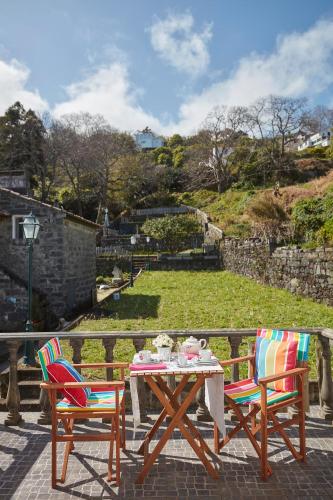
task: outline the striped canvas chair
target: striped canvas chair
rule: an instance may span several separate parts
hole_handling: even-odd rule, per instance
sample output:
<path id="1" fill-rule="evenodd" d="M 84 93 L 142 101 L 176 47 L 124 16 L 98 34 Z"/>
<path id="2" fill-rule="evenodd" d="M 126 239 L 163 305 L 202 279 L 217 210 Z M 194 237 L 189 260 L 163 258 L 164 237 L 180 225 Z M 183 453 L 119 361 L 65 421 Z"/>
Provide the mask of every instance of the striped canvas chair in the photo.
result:
<path id="1" fill-rule="evenodd" d="M 69 456 L 73 450 L 75 441 L 106 441 L 110 442 L 108 466 L 108 480 L 113 481 L 112 465 L 114 448 L 116 457 L 115 478 L 116 484 L 120 484 L 120 448 L 125 448 L 125 396 L 124 371 L 128 367 L 128 363 L 102 363 L 71 365 L 64 359 L 58 338 L 53 338 L 44 345 L 38 352 L 44 380 L 40 387 L 48 391 L 51 406 L 52 428 L 51 434 L 52 444 L 52 487 L 55 488 L 58 481 L 64 484 L 66 476 Z M 74 433 L 74 424 L 76 419 L 90 419 L 93 418 L 105 418 L 111 421 L 111 431 L 94 434 Z M 88 368 L 111 368 L 120 370 L 120 380 L 110 381 L 87 382 L 75 368 L 83 369 Z M 59 442 L 66 442 L 61 478 L 57 480 L 57 446 Z M 68 375 L 68 381 L 59 381 L 57 373 Z M 64 428 L 64 433 L 58 434 L 58 425 L 60 421 Z M 62 392 L 62 399 L 57 399 L 57 392 Z M 73 399 L 78 402 L 73 405 Z"/>
<path id="2" fill-rule="evenodd" d="M 223 367 L 247 361 L 249 366 L 249 378 L 229 385 L 225 386 L 225 393 L 227 408 L 232 409 L 240 422 L 220 441 L 218 427 L 214 424 L 214 438 L 215 452 L 218 453 L 232 438 L 239 431 L 243 429 L 251 442 L 261 461 L 261 476 L 265 480 L 271 475 L 272 470 L 268 462 L 267 450 L 268 446 L 268 435 L 274 432 L 279 432 L 295 459 L 305 461 L 306 457 L 305 436 L 305 396 L 304 383 L 309 369 L 307 365 L 310 335 L 303 333 L 265 329 L 258 329 L 255 346 L 252 354 L 238 358 L 219 362 Z M 277 412 L 291 405 L 296 405 L 298 412 L 291 419 L 284 421 L 282 425 L 276 416 Z M 294 424 L 299 424 L 299 452 L 294 447 L 284 429 Z M 250 409 L 246 416 L 240 408 L 245 405 Z M 257 441 L 256 434 L 260 431 L 261 437 L 261 443 Z M 256 417 L 259 413 L 260 419 L 258 423 Z M 267 425 L 271 420 L 272 426 Z"/>

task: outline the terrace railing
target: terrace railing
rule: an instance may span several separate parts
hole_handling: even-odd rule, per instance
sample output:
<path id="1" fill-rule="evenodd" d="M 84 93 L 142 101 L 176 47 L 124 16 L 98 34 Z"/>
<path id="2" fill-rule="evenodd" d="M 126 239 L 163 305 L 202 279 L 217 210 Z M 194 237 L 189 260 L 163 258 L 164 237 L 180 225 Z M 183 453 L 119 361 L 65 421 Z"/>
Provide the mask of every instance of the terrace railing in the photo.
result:
<path id="1" fill-rule="evenodd" d="M 66 332 L 2 333 L 1 340 L 7 343 L 9 354 L 9 382 L 6 403 L 8 411 L 6 425 L 17 425 L 22 419 L 20 405 L 20 399 L 17 368 L 19 346 L 26 340 L 35 340 L 41 345 L 53 336 L 57 336 L 61 339 L 69 341 L 73 351 L 73 363 L 80 363 L 82 359 L 82 349 L 86 340 L 101 340 L 105 353 L 105 362 L 114 362 L 114 351 L 117 341 L 129 339 L 133 342 L 134 349 L 138 352 L 144 348 L 148 339 L 154 338 L 160 331 L 139 331 L 81 332 Z M 333 340 L 333 330 L 320 328 L 294 328 L 290 330 L 306 332 L 317 338 L 316 356 L 318 376 L 319 396 L 322 417 L 329 420 L 333 420 L 333 389 L 331 365 L 331 344 Z M 257 334 L 255 329 L 220 329 L 218 330 L 167 330 L 163 331 L 175 340 L 193 335 L 199 338 L 212 339 L 221 338 L 228 339 L 231 358 L 239 357 L 239 348 L 244 337 L 253 337 Z M 41 413 L 39 423 L 49 423 L 50 419 L 48 398 L 45 392 L 41 391 L 40 397 Z M 204 420 L 207 416 L 207 410 L 204 404 L 204 394 L 200 393 L 197 399 L 197 408 L 196 412 L 198 419 Z M 139 387 L 140 393 L 141 412 L 144 417 L 147 407 L 147 390 L 144 384 Z M 233 365 L 231 372 L 231 381 L 239 381 L 239 365 Z M 112 370 L 107 369 L 107 380 L 112 380 L 113 375 Z M 168 384 L 173 385 L 171 377 Z"/>

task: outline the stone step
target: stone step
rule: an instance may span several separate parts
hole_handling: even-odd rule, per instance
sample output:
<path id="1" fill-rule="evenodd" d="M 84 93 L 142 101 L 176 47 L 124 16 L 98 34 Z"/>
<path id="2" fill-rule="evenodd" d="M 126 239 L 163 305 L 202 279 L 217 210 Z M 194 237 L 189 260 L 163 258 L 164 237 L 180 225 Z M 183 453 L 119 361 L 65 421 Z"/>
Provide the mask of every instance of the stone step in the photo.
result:
<path id="1" fill-rule="evenodd" d="M 19 389 L 20 391 L 20 395 L 22 399 L 39 398 L 40 391 L 40 387 L 41 379 L 39 380 L 22 380 L 18 382 Z"/>
<path id="2" fill-rule="evenodd" d="M 20 405 L 20 412 L 25 411 L 40 411 L 40 405 L 39 398 L 26 398 L 21 400 Z M 4 398 L 0 398 L 0 411 L 7 411 L 6 403 L 6 399 Z"/>

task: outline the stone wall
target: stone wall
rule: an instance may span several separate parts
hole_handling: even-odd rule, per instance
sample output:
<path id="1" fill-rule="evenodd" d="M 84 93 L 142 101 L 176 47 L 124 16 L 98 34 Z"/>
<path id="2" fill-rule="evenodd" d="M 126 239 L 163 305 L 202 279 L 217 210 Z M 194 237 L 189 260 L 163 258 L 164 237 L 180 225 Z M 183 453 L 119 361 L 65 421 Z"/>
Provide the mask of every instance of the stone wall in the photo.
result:
<path id="1" fill-rule="evenodd" d="M 224 269 L 253 278 L 261 282 L 280 288 L 285 288 L 294 293 L 310 297 L 318 301 L 333 305 L 333 248 L 320 248 L 312 250 L 284 247 L 277 248 L 273 245 L 259 239 L 240 240 L 236 239 L 225 239 L 221 244 L 221 253 L 222 265 Z"/>
<path id="2" fill-rule="evenodd" d="M 51 311 L 58 317 L 64 316 L 73 310 L 92 304 L 92 290 L 95 286 L 95 271 L 96 267 L 95 254 L 96 245 L 95 228 L 67 218 L 67 213 L 36 201 L 5 190 L 0 190 L 0 210 L 10 214 L 0 219 L 0 262 L 5 271 L 13 271 L 27 283 L 28 259 L 28 253 L 24 239 L 13 239 L 12 234 L 13 215 L 25 215 L 33 211 L 40 223 L 40 230 L 38 238 L 33 247 L 33 285 L 36 291 L 47 298 Z"/>

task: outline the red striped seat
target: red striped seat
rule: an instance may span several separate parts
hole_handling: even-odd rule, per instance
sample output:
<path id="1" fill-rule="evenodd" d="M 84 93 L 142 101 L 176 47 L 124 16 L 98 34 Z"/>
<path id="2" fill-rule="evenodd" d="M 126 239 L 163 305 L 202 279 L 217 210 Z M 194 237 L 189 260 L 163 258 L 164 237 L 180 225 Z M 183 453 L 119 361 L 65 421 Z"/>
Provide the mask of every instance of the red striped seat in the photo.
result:
<path id="1" fill-rule="evenodd" d="M 261 395 L 259 386 L 251 379 L 247 379 L 225 386 L 225 394 L 231 398 L 235 403 L 240 404 L 246 405 L 253 404 L 260 404 Z M 299 393 L 296 391 L 289 392 L 283 391 L 276 391 L 271 389 L 267 389 L 267 405 L 271 405 L 295 396 Z"/>

